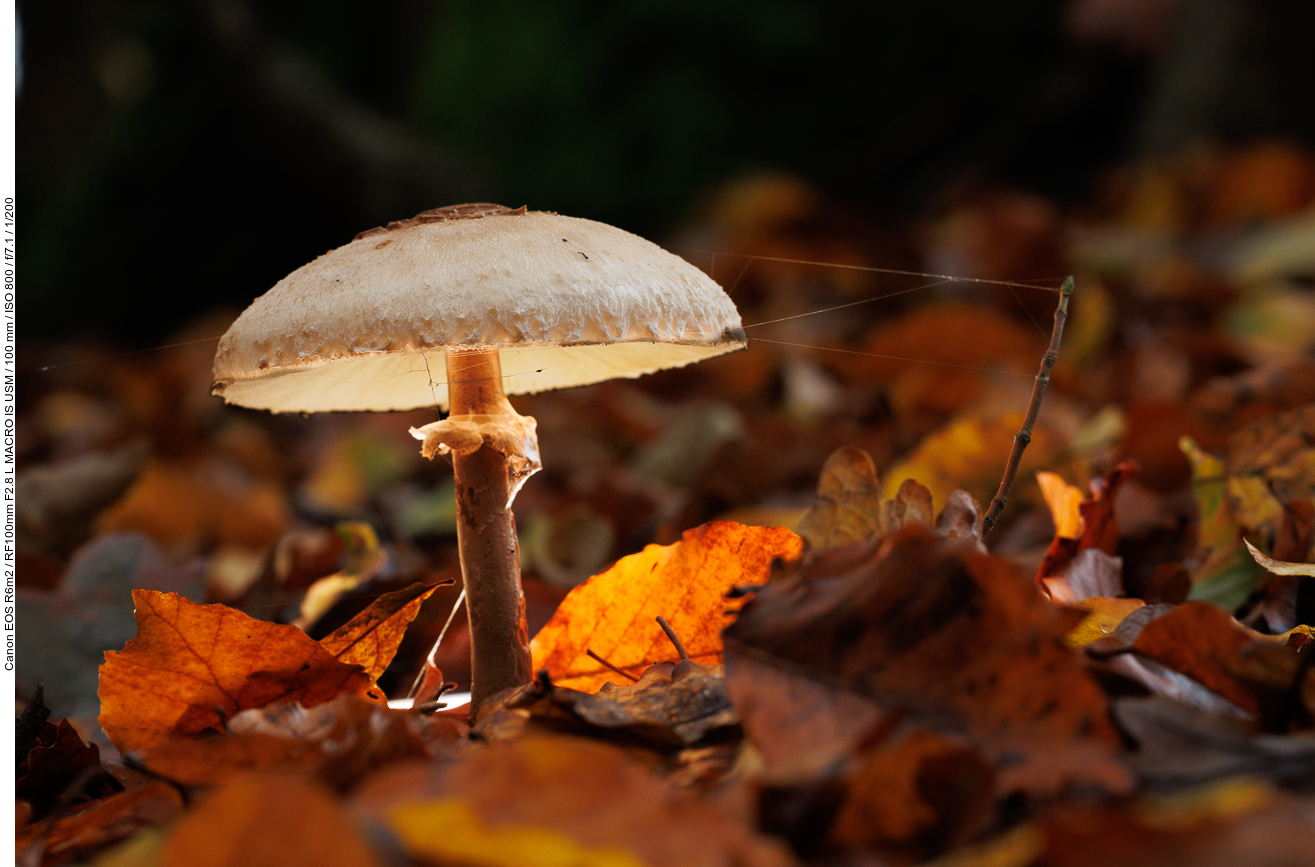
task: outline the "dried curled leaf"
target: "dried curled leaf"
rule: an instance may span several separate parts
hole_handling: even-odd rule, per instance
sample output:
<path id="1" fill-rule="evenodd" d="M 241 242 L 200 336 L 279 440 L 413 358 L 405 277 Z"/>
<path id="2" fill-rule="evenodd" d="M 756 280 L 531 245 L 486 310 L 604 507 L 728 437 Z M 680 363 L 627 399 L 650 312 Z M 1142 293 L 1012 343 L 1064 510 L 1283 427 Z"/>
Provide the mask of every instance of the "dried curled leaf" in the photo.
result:
<path id="1" fill-rule="evenodd" d="M 665 616 L 695 661 L 706 665 L 721 662 L 721 631 L 733 618 L 725 612 L 738 606 L 724 597 L 733 587 L 762 584 L 767 580 L 774 558 L 795 559 L 802 551 L 802 540 L 788 529 L 777 527 L 753 527 L 717 520 L 685 532 L 681 541 L 669 546 L 649 545 L 640 553 L 623 558 L 610 569 L 573 589 L 531 643 L 534 670 L 546 669 L 557 684 L 589 693 L 610 682 L 624 685 L 625 680 L 586 655 L 591 650 L 635 678 L 653 662 L 672 659 L 676 654 L 654 617 Z"/>
<path id="2" fill-rule="evenodd" d="M 1123 591 L 1120 576 L 1115 576 L 1117 586 L 1109 587 L 1109 579 L 1096 580 L 1101 592 L 1094 594 L 1066 586 L 1069 582 L 1068 571 L 1078 554 L 1089 549 L 1098 549 L 1111 556 L 1117 552 L 1119 531 L 1114 509 L 1115 497 L 1123 481 L 1139 469 L 1134 461 L 1124 461 L 1103 476 L 1090 481 L 1091 499 L 1079 499 L 1076 504 L 1079 518 L 1075 521 L 1070 511 L 1073 505 L 1073 492 L 1060 480 L 1041 481 L 1044 474 L 1038 474 L 1038 481 L 1055 501 L 1051 512 L 1058 530 L 1035 575 L 1035 582 L 1042 591 L 1061 601 L 1080 599 L 1087 595 L 1114 595 Z M 1078 530 L 1077 536 L 1069 536 L 1059 530 Z"/>
<path id="3" fill-rule="evenodd" d="M 949 493 L 945 507 L 938 517 L 934 511 L 932 493 L 926 486 L 911 478 L 904 479 L 890 500 L 883 500 L 873 460 L 867 452 L 854 446 L 844 446 L 832 453 L 823 465 L 817 488 L 818 500 L 806 514 L 800 525 L 800 534 L 807 540 L 812 551 L 818 552 L 852 543 L 878 540 L 913 523 L 935 528 L 938 533 L 948 538 L 974 538 L 980 546 L 982 512 L 977 502 L 969 493 L 957 489 Z"/>
<path id="4" fill-rule="evenodd" d="M 189 738 L 207 728 L 221 728 L 224 715 L 286 699 L 314 707 L 343 693 L 367 695 L 373 684 L 359 666 L 342 663 L 296 627 L 260 621 L 222 605 L 198 605 L 176 594 L 136 589 L 133 593 L 138 633 L 121 651 L 108 651 L 100 670 L 101 726 L 120 751 L 140 750 L 176 738 Z"/>
<path id="5" fill-rule="evenodd" d="M 323 783 L 337 789 L 348 787 L 369 773 L 395 761 L 431 758 L 430 743 L 440 751 L 459 742 L 466 733 L 465 725 L 446 718 L 425 717 L 349 696 L 343 696 L 308 711 L 296 702 L 281 702 L 256 710 L 243 711 L 230 720 L 225 736 L 164 743 L 140 752 L 137 760 L 150 772 L 177 783 L 192 786 L 213 786 L 252 772 L 313 774 Z"/>
<path id="6" fill-rule="evenodd" d="M 652 665 L 635 684 L 623 686 L 607 683 L 597 693 L 589 694 L 538 681 L 517 689 L 503 706 L 511 710 L 528 711 L 531 720 L 541 720 L 556 728 L 578 729 L 584 734 L 597 734 L 598 729 L 629 734 L 662 748 L 692 746 L 710 732 L 736 725 L 740 720 L 732 707 L 721 668 L 686 662 L 678 666 L 665 662 Z"/>
<path id="7" fill-rule="evenodd" d="M 864 449 L 846 445 L 832 453 L 827 459 L 820 474 L 817 489 L 818 502 L 807 513 L 800 525 L 800 535 L 807 540 L 812 550 L 823 550 L 849 543 L 876 538 L 883 534 L 880 490 L 874 461 Z"/>
<path id="8" fill-rule="evenodd" d="M 342 663 L 360 665 L 372 681 L 376 681 L 392 661 L 403 638 L 407 627 L 418 613 L 422 604 L 438 586 L 416 583 L 405 589 L 385 594 L 338 629 L 320 640 L 321 646 Z"/>
<path id="9" fill-rule="evenodd" d="M 16 784 L 16 797 L 30 801 L 42 813 L 81 775 L 100 766 L 100 752 L 96 743 L 84 743 L 81 737 L 67 719 L 61 719 L 57 725 L 46 721 L 31 747 L 21 759 Z"/>
<path id="10" fill-rule="evenodd" d="M 1248 541 L 1244 539 L 1247 549 L 1256 562 L 1270 572 L 1278 575 L 1291 576 L 1315 576 L 1315 564 L 1309 563 L 1295 563 L 1276 560 L 1269 557 L 1264 554 Z"/>

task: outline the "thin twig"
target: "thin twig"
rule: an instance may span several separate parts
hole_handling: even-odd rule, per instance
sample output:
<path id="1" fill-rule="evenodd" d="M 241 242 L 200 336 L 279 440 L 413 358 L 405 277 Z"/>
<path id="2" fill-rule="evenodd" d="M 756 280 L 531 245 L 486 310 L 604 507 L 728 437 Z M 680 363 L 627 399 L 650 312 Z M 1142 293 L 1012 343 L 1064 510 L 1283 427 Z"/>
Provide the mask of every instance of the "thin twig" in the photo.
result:
<path id="1" fill-rule="evenodd" d="M 683 645 L 673 629 L 663 616 L 657 616 L 656 621 L 663 630 L 677 651 L 681 660 L 684 661 L 690 659 Z"/>
<path id="2" fill-rule="evenodd" d="M 421 668 L 408 694 L 408 698 L 414 699 L 420 688 L 429 666 L 433 665 L 436 654 L 466 595 L 465 587 L 463 587 L 435 643 L 426 658 L 426 662 Z"/>
<path id="3" fill-rule="evenodd" d="M 637 678 L 614 665 L 594 652 L 590 649 L 586 649 L 586 654 L 591 658 L 613 672 L 627 678 L 633 682 L 639 682 Z"/>
<path id="4" fill-rule="evenodd" d="M 1050 343 L 1035 380 L 1029 405 L 1023 426 L 1014 438 L 1014 444 L 999 488 L 988 509 L 983 521 L 983 535 L 990 532 L 1006 503 L 1019 468 L 1023 453 L 1031 439 L 1033 427 L 1037 417 L 1052 370 L 1057 359 L 1064 326 L 1067 317 L 1068 303 L 1074 287 L 1074 279 L 1070 275 L 1060 288 L 1060 298 L 1055 314 Z"/>

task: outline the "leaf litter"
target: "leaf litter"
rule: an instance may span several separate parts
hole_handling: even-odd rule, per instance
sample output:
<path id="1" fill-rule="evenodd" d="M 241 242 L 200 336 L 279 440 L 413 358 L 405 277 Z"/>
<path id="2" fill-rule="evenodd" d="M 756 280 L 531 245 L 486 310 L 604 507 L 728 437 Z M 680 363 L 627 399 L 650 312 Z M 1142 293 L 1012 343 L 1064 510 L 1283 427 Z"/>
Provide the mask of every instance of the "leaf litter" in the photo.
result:
<path id="1" fill-rule="evenodd" d="M 708 217 L 736 267 L 736 300 L 752 328 L 750 351 L 658 377 L 523 399 L 541 424 L 547 470 L 517 499 L 536 680 L 499 696 L 474 722 L 440 695 L 417 709 L 387 707 L 413 683 L 469 685 L 467 636 L 459 616 L 430 664 L 425 658 L 460 594 L 451 521 L 416 511 L 452 485 L 448 467 L 412 461 L 404 432 L 433 415 L 293 420 L 249 416 L 177 399 L 178 370 L 206 359 L 187 352 L 56 373 L 21 445 L 20 471 L 37 491 L 19 549 L 20 676 L 25 690 L 46 683 L 27 703 L 18 746 L 18 851 L 20 864 L 741 864 L 1297 864 L 1315 850 L 1315 474 L 1315 363 L 1292 327 L 1266 326 L 1264 312 L 1293 305 L 1300 275 L 1265 258 L 1266 231 L 1293 231 L 1291 209 L 1230 217 L 1229 178 L 1289 164 L 1221 155 L 1218 203 L 1192 203 L 1203 187 L 1168 164 L 1142 170 L 1082 228 L 1045 203 L 1017 194 L 988 194 L 958 206 L 918 241 L 927 262 L 957 256 L 982 277 L 1019 283 L 931 298 L 866 265 L 862 217 L 839 221 L 819 193 L 738 211 L 726 202 L 784 195 L 775 185 L 728 187 Z M 993 533 L 983 534 L 981 502 L 995 491 L 1043 342 L 1032 328 L 1054 299 L 1018 279 L 1077 270 L 1071 327 L 1009 505 Z M 1123 244 L 1147 213 L 1167 215 L 1184 238 L 1236 224 L 1241 268 L 1220 278 L 1187 247 Z M 800 226 L 829 226 L 824 243 Z M 97 424 L 61 422 L 73 410 Z"/>

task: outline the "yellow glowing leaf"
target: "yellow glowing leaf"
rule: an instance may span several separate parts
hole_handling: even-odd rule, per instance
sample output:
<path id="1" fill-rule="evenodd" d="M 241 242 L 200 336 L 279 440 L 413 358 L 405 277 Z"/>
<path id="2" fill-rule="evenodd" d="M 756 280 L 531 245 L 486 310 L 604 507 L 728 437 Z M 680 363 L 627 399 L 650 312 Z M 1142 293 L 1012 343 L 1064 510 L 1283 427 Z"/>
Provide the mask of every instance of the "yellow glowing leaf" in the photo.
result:
<path id="1" fill-rule="evenodd" d="M 1139 599 L 1133 599 L 1106 597 L 1090 597 L 1081 601 L 1078 606 L 1088 611 L 1088 616 L 1064 638 L 1067 644 L 1074 647 L 1084 646 L 1111 634 L 1127 615 L 1144 606 L 1144 602 Z"/>
<path id="2" fill-rule="evenodd" d="M 1058 474 L 1046 471 L 1036 473 L 1037 481 L 1056 528 L 1056 535 L 1065 538 L 1076 539 L 1082 535 L 1084 524 L 1079 507 L 1085 498 L 1082 490 L 1076 486 L 1070 485 Z"/>
<path id="3" fill-rule="evenodd" d="M 686 532 L 680 542 L 668 546 L 650 545 L 641 552 L 621 559 L 610 569 L 573 589 L 531 644 L 534 671 L 547 669 L 555 682 L 582 691 L 595 691 L 607 682 L 628 683 L 587 655 L 590 650 L 620 669 L 636 676 L 654 662 L 677 660 L 677 654 L 654 618 L 664 616 L 685 645 L 690 657 L 701 664 L 719 664 L 722 651 L 721 630 L 733 620 L 725 611 L 738 608 L 739 601 L 724 598 L 733 587 L 766 583 L 774 558 L 796 559 L 802 551 L 802 539 L 783 527 L 753 527 L 717 520 Z"/>
<path id="4" fill-rule="evenodd" d="M 484 825 L 471 807 L 458 800 L 437 800 L 403 805 L 390 812 L 390 825 L 410 854 L 441 863 L 458 863 L 475 867 L 519 867 L 530 864 L 540 867 L 644 867 L 643 863 L 629 853 L 617 848 L 587 848 L 561 832 L 543 827 L 489 827 Z"/>

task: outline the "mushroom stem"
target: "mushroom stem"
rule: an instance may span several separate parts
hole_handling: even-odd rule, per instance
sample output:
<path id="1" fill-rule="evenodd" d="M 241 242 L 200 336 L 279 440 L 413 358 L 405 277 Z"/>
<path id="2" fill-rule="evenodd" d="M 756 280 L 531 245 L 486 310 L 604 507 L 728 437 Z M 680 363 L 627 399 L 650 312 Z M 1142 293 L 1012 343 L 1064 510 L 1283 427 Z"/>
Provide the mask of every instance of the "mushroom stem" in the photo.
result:
<path id="1" fill-rule="evenodd" d="M 453 450 L 459 555 L 466 590 L 472 652 L 472 722 L 487 698 L 504 689 L 529 683 L 533 679 L 515 522 L 509 506 L 511 493 L 506 454 L 486 443 L 467 455 Z M 447 354 L 447 376 L 452 415 L 517 416 L 504 393 L 497 349 L 467 351 L 450 349 Z"/>

